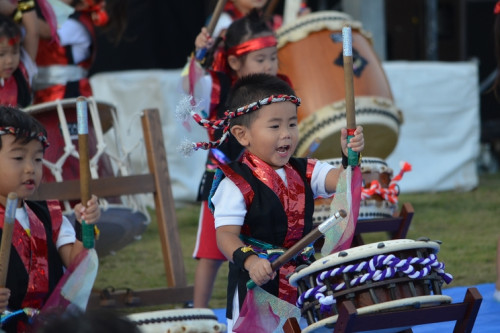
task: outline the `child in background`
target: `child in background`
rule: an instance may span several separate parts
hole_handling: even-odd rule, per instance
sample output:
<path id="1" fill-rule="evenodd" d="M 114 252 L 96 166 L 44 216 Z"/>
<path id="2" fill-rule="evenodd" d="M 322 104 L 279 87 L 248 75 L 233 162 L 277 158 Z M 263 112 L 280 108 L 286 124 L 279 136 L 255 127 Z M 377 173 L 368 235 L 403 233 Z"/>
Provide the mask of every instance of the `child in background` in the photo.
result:
<path id="1" fill-rule="evenodd" d="M 301 256 L 284 265 L 278 273 L 273 272 L 262 248 L 289 248 L 313 229 L 312 220 L 315 196 L 331 196 L 335 191 L 340 174 L 347 166 L 348 147 L 359 154 L 364 148 L 363 128 L 358 126 L 352 139 L 347 144 L 347 130 L 342 128 L 340 144 L 343 156 L 343 168 L 334 168 L 327 163 L 305 158 L 292 158 L 298 141 L 297 107 L 300 103 L 293 90 L 287 83 L 274 76 L 266 74 L 255 74 L 244 77 L 235 83 L 228 98 L 226 116 L 216 124 L 223 129 L 224 137 L 230 132 L 245 149 L 242 160 L 219 165 L 225 177 L 214 185 L 211 201 L 213 205 L 218 247 L 230 262 L 227 295 L 228 333 L 235 322 L 247 291 L 246 282 L 251 279 L 266 291 L 295 305 L 297 291 L 288 282 L 287 275 L 303 262 Z M 220 142 L 194 144 L 195 149 L 216 147 Z"/>
<path id="2" fill-rule="evenodd" d="M 0 14 L 0 104 L 7 105 L 25 107 L 31 103 L 30 75 L 23 61 L 21 61 L 22 48 L 21 43 L 21 31 L 19 25 L 13 21 L 10 17 Z M 25 58 L 30 62 L 32 60 Z"/>
<path id="3" fill-rule="evenodd" d="M 23 111 L 5 106 L 0 106 L 0 224 L 3 228 L 6 201 L 9 193 L 14 192 L 18 195 L 18 207 L 15 214 L 16 221 L 13 229 L 11 254 L 5 288 L 0 288 L 0 311 L 14 311 L 26 308 L 41 309 L 48 297 L 63 275 L 63 271 L 84 248 L 81 239 L 81 221 L 85 220 L 88 224 L 95 224 L 101 215 L 96 196 L 92 196 L 86 207 L 81 203 L 77 204 L 74 209 L 77 221 L 74 228 L 62 214 L 58 201 L 30 201 L 29 197 L 35 193 L 42 179 L 42 161 L 44 152 L 48 145 L 45 128 L 35 119 Z M 26 315 L 20 315 L 9 320 L 1 328 L 7 332 L 24 332 L 29 329 Z"/>
<path id="4" fill-rule="evenodd" d="M 99 0 L 60 0 L 73 8 L 74 12 L 57 29 L 58 42 L 54 41 L 49 26 L 45 20 L 41 19 L 38 22 L 40 33 L 39 49 L 36 61 L 38 68 L 38 73 L 34 80 L 33 87 L 35 94 L 34 102 L 39 103 L 80 96 L 90 97 L 92 92 L 88 77 L 88 72 L 95 58 L 96 48 L 96 35 L 95 27 L 109 27 L 115 34 L 116 38 L 120 38 L 125 28 L 125 9 L 128 1 L 112 0 L 105 1 Z M 114 12 L 108 16 L 107 8 L 112 8 Z"/>
<path id="5" fill-rule="evenodd" d="M 216 66 L 222 71 L 210 71 L 200 79 L 197 85 L 205 85 L 201 90 L 211 92 L 204 100 L 209 102 L 205 109 L 209 110 L 207 119 L 214 120 L 223 117 L 227 93 L 233 81 L 249 73 L 266 73 L 272 75 L 278 75 L 277 42 L 273 31 L 257 10 L 253 10 L 246 16 L 233 22 L 227 30 L 223 52 Z M 241 156 L 242 148 L 231 136 L 227 141 L 215 150 L 210 150 L 207 160 L 206 170 L 201 180 L 198 198 L 202 203 L 199 221 L 197 240 L 193 255 L 198 261 L 195 276 L 193 306 L 199 308 L 207 308 L 211 296 L 213 287 L 218 270 L 226 258 L 217 248 L 213 216 L 209 209 L 207 200 L 218 164 L 236 160 Z M 198 36 L 195 43 L 197 50 L 208 46 L 209 41 L 201 32 Z M 211 141 L 217 140 L 222 134 L 219 130 L 208 129 L 208 136 Z M 285 76 L 279 75 L 284 80 L 289 81 Z M 213 48 L 219 47 L 215 44 Z M 209 55 L 213 49 L 208 51 Z"/>
<path id="6" fill-rule="evenodd" d="M 35 1 L 29 0 L 0 0 L 0 13 L 13 19 L 13 21 L 22 27 L 22 46 L 33 63 L 33 65 L 37 54 L 39 34 L 37 24 L 37 16 L 35 10 Z M 47 0 L 38 0 L 36 1 L 45 5 Z"/>

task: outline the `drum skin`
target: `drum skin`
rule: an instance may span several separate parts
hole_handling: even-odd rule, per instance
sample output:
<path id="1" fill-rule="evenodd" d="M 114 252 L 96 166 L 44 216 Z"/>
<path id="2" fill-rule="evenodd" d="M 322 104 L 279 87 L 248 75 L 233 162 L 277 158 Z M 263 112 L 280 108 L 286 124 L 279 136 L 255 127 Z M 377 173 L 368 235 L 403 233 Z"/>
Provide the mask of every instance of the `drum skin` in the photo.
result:
<path id="1" fill-rule="evenodd" d="M 380 62 L 372 47 L 370 36 L 363 30 L 359 22 L 352 21 L 348 15 L 333 11 L 324 11 L 310 14 L 299 18 L 290 24 L 277 30 L 278 44 L 279 72 L 289 77 L 298 96 L 302 100 L 298 112 L 300 139 L 296 154 L 298 156 L 310 156 L 322 159 L 340 157 L 340 128 L 346 127 L 345 112 L 345 90 L 343 62 L 342 28 L 345 23 L 352 27 L 352 35 L 354 86 L 357 124 L 364 126 L 365 146 L 364 154 L 385 158 L 393 151 L 397 142 L 401 117 L 400 113 L 393 104 L 393 98 L 389 84 Z M 321 142 L 315 152 L 310 149 L 315 139 Z M 369 105 L 368 110 L 364 107 L 360 103 Z M 359 99 L 368 99 L 364 103 Z"/>

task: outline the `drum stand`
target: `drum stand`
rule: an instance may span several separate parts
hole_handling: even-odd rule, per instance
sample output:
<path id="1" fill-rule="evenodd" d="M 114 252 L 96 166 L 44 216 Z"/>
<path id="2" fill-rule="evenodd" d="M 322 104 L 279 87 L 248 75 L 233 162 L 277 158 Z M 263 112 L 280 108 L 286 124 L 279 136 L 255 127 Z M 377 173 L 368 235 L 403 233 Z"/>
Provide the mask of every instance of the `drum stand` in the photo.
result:
<path id="1" fill-rule="evenodd" d="M 346 333 L 364 331 L 369 331 L 402 327 L 401 333 L 412 333 L 412 329 L 407 327 L 440 322 L 455 321 L 454 333 L 471 332 L 473 327 L 482 301 L 482 297 L 476 287 L 468 288 L 463 302 L 403 310 L 398 310 L 368 314 L 358 315 L 353 303 L 349 301 L 342 303 L 339 309 L 339 316 L 334 328 L 334 333 Z M 294 317 L 287 320 L 283 327 L 285 333 L 300 333 L 301 331 L 296 319 Z"/>
<path id="2" fill-rule="evenodd" d="M 404 203 L 398 215 L 386 218 L 367 219 L 359 220 L 357 221 L 356 228 L 351 247 L 363 245 L 365 244 L 361 235 L 365 233 L 383 232 L 387 232 L 389 237 L 388 239 L 405 239 L 414 214 L 413 206 L 409 202 Z"/>
<path id="3" fill-rule="evenodd" d="M 158 109 L 145 109 L 141 117 L 142 127 L 147 154 L 149 173 L 145 174 L 94 179 L 90 182 L 91 192 L 99 197 L 110 197 L 148 193 L 152 193 L 154 197 L 155 208 L 168 288 L 150 289 L 124 292 L 92 294 L 88 304 L 88 308 L 111 305 L 124 307 L 128 305 L 158 305 L 168 303 L 184 303 L 192 300 L 193 294 L 193 286 L 187 286 L 184 263 L 182 255 L 178 232 L 174 201 L 169 174 L 160 117 Z M 42 183 L 36 194 L 30 199 L 37 200 L 46 200 L 50 198 L 57 198 L 61 200 L 76 200 L 80 198 L 79 179 L 60 182 Z"/>

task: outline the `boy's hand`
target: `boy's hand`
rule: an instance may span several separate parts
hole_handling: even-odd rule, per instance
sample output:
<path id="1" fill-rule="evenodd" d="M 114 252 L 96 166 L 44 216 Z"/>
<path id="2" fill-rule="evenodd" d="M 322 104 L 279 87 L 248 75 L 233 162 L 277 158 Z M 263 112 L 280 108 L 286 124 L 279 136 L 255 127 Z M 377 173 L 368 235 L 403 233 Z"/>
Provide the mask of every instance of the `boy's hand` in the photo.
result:
<path id="1" fill-rule="evenodd" d="M 364 147 L 364 139 L 363 130 L 362 126 L 357 126 L 357 127 L 354 133 L 354 137 L 351 138 L 349 143 L 347 143 L 347 129 L 342 127 L 341 132 L 341 147 L 344 154 L 344 155 L 348 156 L 348 148 L 350 148 L 354 151 L 359 153 L 359 152 L 363 151 Z"/>
<path id="2" fill-rule="evenodd" d="M 87 202 L 87 208 L 81 203 L 77 204 L 74 208 L 75 215 L 77 220 L 81 223 L 82 219 L 88 224 L 95 224 L 99 220 L 100 216 L 100 209 L 97 196 L 93 195 L 92 194 L 92 198 Z"/>
<path id="3" fill-rule="evenodd" d="M 263 285 L 274 278 L 276 276 L 276 272 L 272 271 L 271 264 L 267 259 L 261 258 L 257 256 L 250 256 L 245 262 L 245 266 L 249 273 L 250 278 L 259 286 Z"/>
<path id="4" fill-rule="evenodd" d="M 10 289 L 6 288 L 0 288 L 0 313 L 2 313 L 6 311 L 8 303 L 10 296 Z"/>

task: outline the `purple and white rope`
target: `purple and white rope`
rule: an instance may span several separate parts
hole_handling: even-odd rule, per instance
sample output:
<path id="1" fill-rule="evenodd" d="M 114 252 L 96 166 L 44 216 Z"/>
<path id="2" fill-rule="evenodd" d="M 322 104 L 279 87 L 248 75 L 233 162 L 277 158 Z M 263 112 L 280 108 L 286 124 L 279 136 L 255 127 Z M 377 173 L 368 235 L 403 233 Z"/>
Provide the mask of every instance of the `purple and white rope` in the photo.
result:
<path id="1" fill-rule="evenodd" d="M 342 266 L 326 271 L 320 273 L 316 278 L 317 286 L 309 289 L 299 296 L 296 304 L 300 309 L 304 304 L 305 300 L 311 297 L 315 297 L 322 306 L 334 304 L 335 300 L 331 301 L 332 296 L 325 296 L 324 292 L 327 290 L 324 281 L 329 278 L 346 273 L 356 273 L 366 269 L 366 273 L 356 277 L 350 281 L 350 286 L 356 286 L 364 283 L 369 280 L 376 281 L 381 281 L 393 277 L 398 271 L 413 279 L 423 278 L 434 271 L 448 284 L 452 281 L 453 277 L 449 274 L 444 272 L 445 264 L 438 261 L 435 254 L 430 254 L 428 258 L 421 258 L 409 257 L 404 259 L 400 259 L 391 254 L 389 255 L 376 255 L 369 260 L 350 265 Z M 346 288 L 345 282 L 341 282 L 336 284 L 331 284 L 331 289 L 335 291 L 341 290 Z M 413 265 L 423 265 L 422 270 L 416 270 Z"/>

